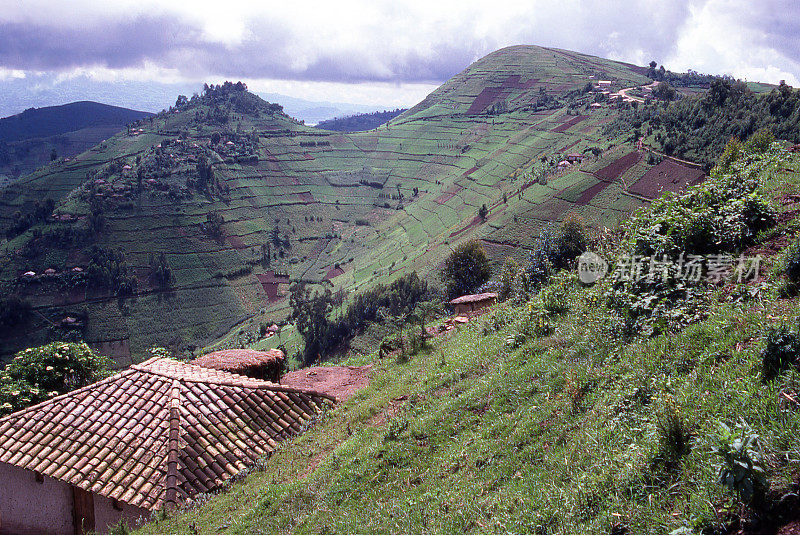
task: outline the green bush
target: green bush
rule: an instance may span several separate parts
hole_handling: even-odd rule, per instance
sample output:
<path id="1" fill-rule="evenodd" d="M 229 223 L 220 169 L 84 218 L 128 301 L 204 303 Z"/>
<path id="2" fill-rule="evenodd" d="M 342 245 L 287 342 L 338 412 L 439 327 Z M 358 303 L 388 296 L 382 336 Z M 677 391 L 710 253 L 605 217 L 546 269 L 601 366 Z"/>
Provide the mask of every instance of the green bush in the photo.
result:
<path id="1" fill-rule="evenodd" d="M 520 271 L 520 268 L 518 264 L 513 258 L 509 256 L 506 259 L 503 265 L 500 277 L 500 283 L 499 300 L 504 301 L 512 296 L 515 292 L 514 283 Z"/>
<path id="2" fill-rule="evenodd" d="M 532 301 L 527 305 L 527 314 L 524 320 L 523 329 L 524 333 L 536 337 L 542 337 L 550 335 L 553 331 L 553 327 L 547 314 Z"/>
<path id="3" fill-rule="evenodd" d="M 569 309 L 570 290 L 567 283 L 562 280 L 554 284 L 541 288 L 540 297 L 544 310 L 553 315 L 566 313 Z"/>
<path id="4" fill-rule="evenodd" d="M 716 443 L 712 448 L 712 452 L 721 460 L 717 482 L 736 493 L 744 503 L 757 504 L 762 500 L 769 487 L 763 466 L 763 453 L 761 448 L 759 435 L 755 434 L 745 423 L 740 423 L 733 429 L 724 424 L 720 423 L 720 430 L 716 437 Z"/>
<path id="5" fill-rule="evenodd" d="M 788 249 L 786 253 L 786 257 L 784 263 L 784 272 L 788 280 L 792 283 L 796 284 L 800 283 L 800 240 L 796 240 Z"/>
<path id="6" fill-rule="evenodd" d="M 457 246 L 447 258 L 441 271 L 441 279 L 445 283 L 447 294 L 450 299 L 473 292 L 482 285 L 488 281 L 491 275 L 491 270 L 488 258 L 479 241 L 473 240 Z"/>
<path id="7" fill-rule="evenodd" d="M 771 130 L 767 128 L 762 128 L 751 135 L 744 144 L 744 150 L 747 152 L 759 153 L 763 154 L 767 151 L 775 140 L 775 137 Z"/>
<path id="8" fill-rule="evenodd" d="M 762 376 L 765 381 L 771 380 L 775 378 L 791 366 L 796 365 L 800 354 L 800 334 L 784 325 L 776 328 L 771 328 L 767 333 L 765 346 L 761 352 L 762 366 Z"/>
<path id="9" fill-rule="evenodd" d="M 669 193 L 656 200 L 647 208 L 634 215 L 627 225 L 621 248 L 623 254 L 611 271 L 617 272 L 637 258 L 638 276 L 634 277 L 630 268 L 626 277 L 612 277 L 607 302 L 624 317 L 630 333 L 656 334 L 677 329 L 704 317 L 708 307 L 708 283 L 705 277 L 693 280 L 685 275 L 693 255 L 698 255 L 702 264 L 704 255 L 710 264 L 710 255 L 728 255 L 732 262 L 730 274 L 737 266 L 736 256 L 746 247 L 756 242 L 759 233 L 775 224 L 775 211 L 769 203 L 761 178 L 775 159 L 771 156 L 754 158 L 750 163 L 751 153 L 741 153 L 740 143 L 731 142 L 726 150 L 730 157 L 750 162 L 746 168 L 731 164 L 737 171 L 731 174 L 715 174 L 704 182 L 679 195 Z M 657 270 L 650 273 L 651 265 Z"/>
<path id="10" fill-rule="evenodd" d="M 0 376 L 0 414 L 6 414 L 17 411 L 50 398 L 90 384 L 105 376 L 111 365 L 106 357 L 98 356 L 84 343 L 73 343 L 55 342 L 44 346 L 27 349 L 16 354 Z"/>

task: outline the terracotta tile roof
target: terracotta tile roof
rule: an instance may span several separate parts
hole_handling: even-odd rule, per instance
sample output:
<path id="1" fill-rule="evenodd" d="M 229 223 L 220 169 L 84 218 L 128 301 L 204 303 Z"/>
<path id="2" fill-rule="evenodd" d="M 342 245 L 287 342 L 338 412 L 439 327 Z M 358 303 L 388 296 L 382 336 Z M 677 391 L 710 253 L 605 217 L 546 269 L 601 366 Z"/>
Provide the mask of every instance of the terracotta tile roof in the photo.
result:
<path id="1" fill-rule="evenodd" d="M 466 303 L 479 302 L 498 298 L 498 294 L 493 292 L 486 292 L 486 293 L 466 295 L 457 298 L 450 301 L 450 304 L 461 304 Z"/>
<path id="2" fill-rule="evenodd" d="M 234 349 L 212 352 L 201 356 L 193 360 L 192 363 L 206 368 L 210 368 L 227 371 L 235 373 L 244 373 L 248 370 L 264 366 L 273 365 L 281 363 L 285 358 L 283 351 L 276 349 L 272 349 L 265 351 L 259 351 L 247 349 Z"/>
<path id="3" fill-rule="evenodd" d="M 35 471 L 92 492 L 136 506 L 151 509 L 180 505 L 195 494 L 212 490 L 259 458 L 273 451 L 279 441 L 302 432 L 305 424 L 333 397 L 321 393 L 296 389 L 167 359 L 154 358 L 99 382 L 0 419 L 0 462 Z"/>

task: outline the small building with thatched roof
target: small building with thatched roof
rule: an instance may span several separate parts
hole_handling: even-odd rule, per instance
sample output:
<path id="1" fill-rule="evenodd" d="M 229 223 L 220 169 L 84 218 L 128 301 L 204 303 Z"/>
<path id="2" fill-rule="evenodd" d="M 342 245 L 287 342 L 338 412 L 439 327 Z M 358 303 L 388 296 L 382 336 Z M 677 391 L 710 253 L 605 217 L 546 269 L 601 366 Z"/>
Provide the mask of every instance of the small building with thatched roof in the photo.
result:
<path id="1" fill-rule="evenodd" d="M 285 359 L 283 351 L 276 349 L 271 349 L 264 351 L 259 351 L 248 349 L 232 349 L 212 352 L 201 356 L 192 361 L 193 364 L 207 368 L 219 370 L 278 383 Z"/>
<path id="2" fill-rule="evenodd" d="M 470 315 L 478 313 L 487 308 L 497 303 L 498 294 L 494 292 L 485 292 L 487 293 L 465 295 L 457 298 L 450 301 L 450 305 L 453 306 L 455 314 L 459 316 Z"/>

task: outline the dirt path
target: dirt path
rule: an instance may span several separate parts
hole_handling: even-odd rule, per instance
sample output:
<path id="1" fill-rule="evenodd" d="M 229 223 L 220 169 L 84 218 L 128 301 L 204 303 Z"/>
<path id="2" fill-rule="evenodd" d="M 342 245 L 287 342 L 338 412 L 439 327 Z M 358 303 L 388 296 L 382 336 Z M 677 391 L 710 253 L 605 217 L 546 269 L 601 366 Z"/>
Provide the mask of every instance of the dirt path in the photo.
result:
<path id="1" fill-rule="evenodd" d="M 369 385 L 372 365 L 354 367 L 348 366 L 320 366 L 301 369 L 284 375 L 280 380 L 280 384 L 296 388 L 312 390 L 333 395 L 338 403 L 351 397 L 359 390 Z"/>
<path id="2" fill-rule="evenodd" d="M 627 92 L 642 86 L 631 86 L 633 87 L 624 88 L 615 93 L 611 94 L 611 96 L 618 96 L 622 97 L 623 101 L 633 101 L 643 103 L 646 101 L 642 98 L 629 95 Z M 648 87 L 655 88 L 659 83 L 655 81 L 648 85 L 642 87 Z"/>

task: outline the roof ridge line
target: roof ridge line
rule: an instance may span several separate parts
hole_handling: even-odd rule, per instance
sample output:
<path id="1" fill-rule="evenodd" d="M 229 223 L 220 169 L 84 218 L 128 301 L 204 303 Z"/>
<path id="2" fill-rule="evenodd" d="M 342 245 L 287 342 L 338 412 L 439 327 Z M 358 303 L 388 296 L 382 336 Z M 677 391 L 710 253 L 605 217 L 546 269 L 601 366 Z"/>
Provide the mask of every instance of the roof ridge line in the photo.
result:
<path id="1" fill-rule="evenodd" d="M 291 387 L 268 381 L 261 380 L 220 370 L 212 370 L 219 375 L 227 375 L 231 377 L 223 380 L 205 379 L 198 379 L 187 377 L 176 377 L 170 373 L 154 370 L 144 366 L 153 361 L 165 360 L 205 370 L 209 369 L 198 365 L 169 358 L 154 357 L 139 364 L 130 366 L 130 368 L 142 373 L 146 373 L 186 383 L 190 383 L 237 387 L 251 389 L 263 389 L 280 392 L 314 395 L 336 402 L 335 396 L 319 391 Z M 236 380 L 243 380 L 241 383 Z"/>
<path id="2" fill-rule="evenodd" d="M 168 398 L 169 404 L 169 429 L 168 444 L 167 467 L 165 479 L 165 496 L 164 501 L 166 509 L 173 509 L 177 507 L 178 466 L 180 453 L 179 450 L 180 426 L 181 382 L 177 379 L 173 379 Z"/>

